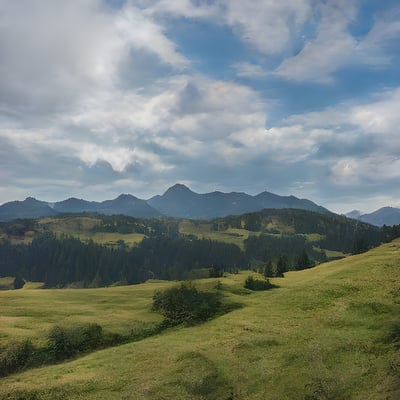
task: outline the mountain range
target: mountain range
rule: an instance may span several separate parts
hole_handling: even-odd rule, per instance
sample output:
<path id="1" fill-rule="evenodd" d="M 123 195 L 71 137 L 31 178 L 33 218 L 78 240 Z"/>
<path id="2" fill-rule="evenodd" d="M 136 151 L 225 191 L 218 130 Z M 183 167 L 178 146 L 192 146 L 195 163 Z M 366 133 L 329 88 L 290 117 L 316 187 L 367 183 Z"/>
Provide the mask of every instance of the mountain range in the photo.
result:
<path id="1" fill-rule="evenodd" d="M 181 184 L 176 184 L 161 195 L 157 195 L 147 200 L 140 199 L 130 194 L 121 194 L 117 198 L 100 202 L 71 198 L 53 203 L 37 200 L 31 196 L 22 201 L 11 201 L 0 206 L 0 221 L 8 221 L 20 218 L 37 218 L 49 216 L 54 216 L 67 213 L 95 213 L 111 215 L 120 214 L 140 218 L 150 218 L 164 216 L 197 219 L 205 219 L 235 215 L 258 211 L 264 209 L 283 209 L 288 208 L 301 209 L 329 214 L 329 210 L 307 199 L 300 199 L 294 196 L 282 196 L 265 191 L 254 196 L 241 192 L 224 193 L 219 191 L 202 194 L 194 192 L 186 186 Z M 400 224 L 400 209 L 389 207 L 384 207 L 372 213 L 364 214 L 357 210 L 347 213 L 346 217 L 369 223 L 378 226 Z"/>
<path id="2" fill-rule="evenodd" d="M 354 210 L 346 214 L 347 217 L 359 220 L 363 222 L 369 223 L 373 225 L 380 226 L 387 225 L 387 226 L 400 224 L 400 209 L 391 207 L 383 207 L 371 213 L 364 214 L 357 210 Z"/>
<path id="3" fill-rule="evenodd" d="M 176 184 L 168 189 L 164 194 L 155 196 L 147 200 L 140 199 L 130 194 L 122 194 L 114 199 L 101 202 L 82 200 L 84 199 L 71 198 L 55 203 L 45 202 L 29 197 L 23 201 L 14 201 L 6 203 L 0 206 L 0 221 L 8 221 L 19 218 L 35 218 L 70 213 L 80 213 L 84 212 L 106 214 L 119 214 L 141 218 L 147 218 L 163 216 L 198 219 L 203 219 L 235 215 L 256 211 L 266 208 L 274 208 L 278 209 L 293 208 L 328 213 L 327 209 L 306 199 L 302 199 L 292 196 L 281 196 L 268 192 L 263 192 L 255 196 L 240 192 L 225 193 L 217 191 L 203 194 L 195 193 L 183 184 Z"/>
<path id="4" fill-rule="evenodd" d="M 221 217 L 229 215 L 238 215 L 249 212 L 258 211 L 267 208 L 274 208 L 278 209 L 287 208 L 294 208 L 320 212 L 329 212 L 328 210 L 306 199 L 299 199 L 293 196 L 281 196 L 267 192 L 263 192 L 255 196 L 240 192 L 225 193 L 217 191 L 204 194 L 199 194 L 192 191 L 184 185 L 180 184 L 176 184 L 170 188 L 162 195 L 155 196 L 148 200 L 147 203 L 164 215 L 186 218 L 210 218 Z"/>

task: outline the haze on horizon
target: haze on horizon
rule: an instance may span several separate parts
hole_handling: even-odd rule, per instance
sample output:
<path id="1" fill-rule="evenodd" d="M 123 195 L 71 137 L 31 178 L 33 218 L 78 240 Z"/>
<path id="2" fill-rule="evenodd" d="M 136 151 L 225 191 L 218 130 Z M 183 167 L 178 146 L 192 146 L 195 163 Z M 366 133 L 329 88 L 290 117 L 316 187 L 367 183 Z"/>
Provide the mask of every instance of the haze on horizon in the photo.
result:
<path id="1" fill-rule="evenodd" d="M 114 198 L 121 193 L 129 193 L 144 199 L 160 194 L 179 181 L 198 193 L 242 191 L 253 195 L 265 191 L 309 199 L 337 213 L 358 209 L 367 213 L 383 206 L 400 207 L 400 73 L 400 3 L 395 0 L 282 0 L 278 2 L 270 0 L 78 0 L 71 2 L 48 0 L 0 1 L 0 204 L 30 196 L 50 202 L 72 197 L 99 200 Z"/>

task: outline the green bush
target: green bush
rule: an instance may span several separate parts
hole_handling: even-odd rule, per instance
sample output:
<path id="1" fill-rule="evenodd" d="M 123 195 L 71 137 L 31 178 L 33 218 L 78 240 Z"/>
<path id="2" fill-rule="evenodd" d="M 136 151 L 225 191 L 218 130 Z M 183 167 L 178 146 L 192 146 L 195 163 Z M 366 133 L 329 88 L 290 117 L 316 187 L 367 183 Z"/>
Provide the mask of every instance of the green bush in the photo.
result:
<path id="1" fill-rule="evenodd" d="M 246 288 L 255 291 L 264 291 L 276 287 L 276 285 L 271 284 L 269 280 L 267 279 L 263 280 L 255 279 L 251 276 L 249 276 L 246 280 L 244 286 Z"/>
<path id="2" fill-rule="evenodd" d="M 219 293 L 204 292 L 198 291 L 194 285 L 190 283 L 182 283 L 180 286 L 171 288 L 161 292 L 156 292 L 153 297 L 153 302 L 152 309 L 159 311 L 164 315 L 167 321 L 173 324 L 185 323 L 191 325 L 204 321 L 210 318 L 219 311 L 221 304 Z"/>
<path id="3" fill-rule="evenodd" d="M 103 334 L 101 326 L 95 323 L 91 324 L 80 325 L 71 327 L 55 326 L 51 329 L 48 335 L 48 348 L 50 353 L 54 359 L 59 360 L 72 357 L 78 353 L 90 351 L 100 347 L 103 343 Z"/>
<path id="4" fill-rule="evenodd" d="M 30 341 L 27 340 L 22 342 L 11 342 L 4 346 L 0 350 L 0 376 L 4 376 L 22 369 L 26 366 L 34 350 L 32 345 Z"/>

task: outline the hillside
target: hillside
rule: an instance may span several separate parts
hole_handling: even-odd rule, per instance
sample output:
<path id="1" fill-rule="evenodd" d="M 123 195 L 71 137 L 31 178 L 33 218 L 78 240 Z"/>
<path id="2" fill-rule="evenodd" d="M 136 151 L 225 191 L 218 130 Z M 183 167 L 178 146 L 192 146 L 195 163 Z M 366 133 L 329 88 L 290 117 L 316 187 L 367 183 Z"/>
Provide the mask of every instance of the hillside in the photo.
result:
<path id="1" fill-rule="evenodd" d="M 95 352 L 68 362 L 26 371 L 0 379 L 0 399 L 14 400 L 19 399 L 142 399 L 149 400 L 174 399 L 181 400 L 194 399 L 276 400 L 287 399 L 352 399 L 397 400 L 400 396 L 400 357 L 395 345 L 399 343 L 399 291 L 400 271 L 398 265 L 400 240 L 382 246 L 364 254 L 321 265 L 311 270 L 287 273 L 284 278 L 271 280 L 280 287 L 266 292 L 250 292 L 243 289 L 243 282 L 249 272 L 219 278 L 225 298 L 242 304 L 241 308 L 203 324 L 189 328 L 176 327 L 144 340 Z M 0 335 L 1 339 L 31 337 L 36 343 L 55 322 L 63 321 L 69 325 L 83 321 L 100 323 L 109 331 L 127 332 L 135 325 L 157 321 L 159 315 L 150 311 L 152 293 L 175 283 L 149 282 L 138 286 L 85 290 L 47 290 L 25 289 L 0 293 L 0 313 L 2 317 Z M 216 284 L 216 279 L 197 281 L 198 287 L 211 288 Z"/>
<path id="2" fill-rule="evenodd" d="M 81 215 L 45 218 L 37 220 L 22 220 L 0 224 L 0 276 L 21 276 L 27 280 L 43 281 L 47 287 L 100 287 L 115 284 L 137 284 L 151 277 L 159 279 L 184 279 L 209 276 L 251 268 L 271 276 L 279 276 L 286 271 L 308 268 L 330 259 L 344 257 L 349 254 L 363 252 L 389 239 L 379 228 L 329 213 L 325 214 L 303 210 L 290 209 L 276 210 L 267 209 L 259 212 L 211 220 L 139 219 L 123 216 Z"/>

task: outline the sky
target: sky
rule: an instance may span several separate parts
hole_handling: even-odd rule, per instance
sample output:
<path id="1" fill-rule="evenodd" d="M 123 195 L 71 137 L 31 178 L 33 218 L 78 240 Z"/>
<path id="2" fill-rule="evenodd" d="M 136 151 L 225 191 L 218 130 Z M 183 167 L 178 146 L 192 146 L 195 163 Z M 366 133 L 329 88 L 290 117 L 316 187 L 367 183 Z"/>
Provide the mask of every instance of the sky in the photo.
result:
<path id="1" fill-rule="evenodd" d="M 76 0 L 0 0 L 0 204 L 32 196 L 40 200 L 57 201 L 72 197 L 98 201 L 117 197 L 120 193 L 129 193 L 144 199 L 160 194 L 177 182 L 185 184 L 195 192 L 236 191 L 257 194 L 263 191 L 309 199 L 335 212 L 343 213 L 355 209 L 370 212 L 384 206 L 400 207 L 400 2 L 396 0 Z"/>

